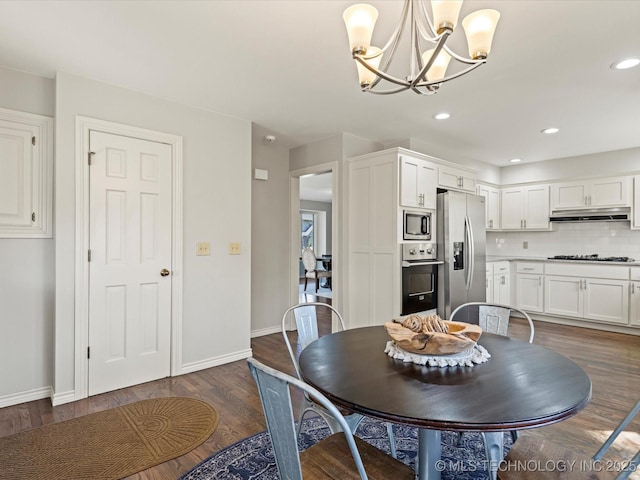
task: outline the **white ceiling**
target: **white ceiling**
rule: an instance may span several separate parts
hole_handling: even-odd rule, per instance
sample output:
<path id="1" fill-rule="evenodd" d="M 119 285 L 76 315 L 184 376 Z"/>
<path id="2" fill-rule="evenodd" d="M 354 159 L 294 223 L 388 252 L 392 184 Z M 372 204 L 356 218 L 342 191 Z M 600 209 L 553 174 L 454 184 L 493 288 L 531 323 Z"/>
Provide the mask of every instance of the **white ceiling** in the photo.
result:
<path id="1" fill-rule="evenodd" d="M 443 86 L 435 96 L 419 96 L 409 92 L 385 97 L 361 93 L 342 20 L 342 11 L 355 1 L 332 0 L 252 1 L 5 1 L 0 2 L 0 65 L 52 78 L 60 70 L 251 121 L 259 128 L 276 136 L 281 145 L 293 147 L 344 132 L 385 142 L 414 138 L 433 146 L 432 154 L 450 160 L 475 159 L 504 167 L 514 156 L 529 162 L 640 146 L 640 68 L 617 72 L 608 67 L 619 58 L 640 55 L 640 1 L 559 0 L 555 1 L 466 0 L 461 16 L 479 8 L 496 8 L 502 13 L 489 62 L 472 73 Z M 401 1 L 370 1 L 381 11 L 373 43 L 382 46 L 400 16 Z M 553 125 L 561 131 L 552 137 L 539 134 L 540 130 Z M 453 117 L 437 123 L 431 116 L 445 110 Z"/>

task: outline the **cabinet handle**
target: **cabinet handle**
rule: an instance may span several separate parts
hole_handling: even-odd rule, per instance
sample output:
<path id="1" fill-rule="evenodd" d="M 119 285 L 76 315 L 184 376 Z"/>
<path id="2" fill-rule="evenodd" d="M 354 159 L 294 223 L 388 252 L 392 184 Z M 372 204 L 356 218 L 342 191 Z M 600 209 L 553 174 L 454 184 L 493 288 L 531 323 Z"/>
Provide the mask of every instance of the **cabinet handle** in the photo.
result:
<path id="1" fill-rule="evenodd" d="M 523 227 L 523 221 L 521 218 L 520 225 L 522 229 Z"/>
<path id="2" fill-rule="evenodd" d="M 424 206 L 424 194 L 419 194 L 418 196 L 418 200 L 419 206 Z"/>
<path id="3" fill-rule="evenodd" d="M 504 285 L 506 284 L 506 277 L 503 275 L 501 278 L 501 284 Z"/>
<path id="4" fill-rule="evenodd" d="M 542 278 L 540 275 L 539 280 L 539 286 L 542 286 Z"/>
<path id="5" fill-rule="evenodd" d="M 526 267 L 522 269 L 524 270 L 531 271 L 535 269 L 530 267 Z"/>
<path id="6" fill-rule="evenodd" d="M 493 228 L 493 219 L 489 220 L 489 227 L 492 228 Z"/>
<path id="7" fill-rule="evenodd" d="M 633 283 L 630 284 L 631 290 L 631 294 L 635 294 L 635 284 Z"/>
<path id="8" fill-rule="evenodd" d="M 587 206 L 588 206 L 588 196 L 585 196 L 584 199 L 584 205 Z"/>
<path id="9" fill-rule="evenodd" d="M 526 230 L 527 227 L 526 222 L 526 218 L 524 221 L 524 227 Z"/>

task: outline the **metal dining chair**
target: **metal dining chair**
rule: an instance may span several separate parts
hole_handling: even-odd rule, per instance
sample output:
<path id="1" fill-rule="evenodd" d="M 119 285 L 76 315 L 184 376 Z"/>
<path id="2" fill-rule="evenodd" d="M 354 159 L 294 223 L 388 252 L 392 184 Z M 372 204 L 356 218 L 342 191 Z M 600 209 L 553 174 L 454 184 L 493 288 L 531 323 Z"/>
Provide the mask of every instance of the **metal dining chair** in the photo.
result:
<path id="1" fill-rule="evenodd" d="M 500 480 L 530 480 L 559 479 L 558 471 L 551 469 L 541 469 L 537 471 L 527 472 L 509 468 L 510 465 L 518 465 L 534 459 L 541 465 L 558 465 L 561 460 L 564 465 L 575 466 L 576 473 L 582 478 L 597 480 L 605 479 L 622 480 L 629 478 L 631 474 L 640 467 L 640 450 L 636 452 L 632 459 L 627 462 L 618 462 L 619 469 L 613 467 L 617 464 L 613 462 L 603 462 L 602 458 L 620 434 L 640 411 L 640 400 L 613 431 L 595 455 L 590 458 L 556 443 L 523 436 L 521 440 L 512 447 L 505 459 L 505 464 L 499 469 L 498 476 Z"/>
<path id="2" fill-rule="evenodd" d="M 482 328 L 483 332 L 491 333 L 505 336 L 509 336 L 509 325 L 512 312 L 516 312 L 527 320 L 529 327 L 529 335 L 528 342 L 532 344 L 535 331 L 533 322 L 529 315 L 520 309 L 506 305 L 500 304 L 481 302 L 469 302 L 459 306 L 452 311 L 449 320 L 477 324 Z M 513 441 L 517 441 L 518 435 L 516 429 L 510 432 Z"/>
<path id="3" fill-rule="evenodd" d="M 298 378 L 302 379 L 298 362 L 299 355 L 309 344 L 319 338 L 317 315 L 316 308 L 325 308 L 338 319 L 340 330 L 346 330 L 344 320 L 340 313 L 331 305 L 319 302 L 308 302 L 295 305 L 285 311 L 282 318 L 282 333 Z M 314 412 L 322 417 L 329 426 L 332 433 L 340 431 L 332 416 L 328 414 L 323 407 L 304 394 L 298 425 L 298 434 L 304 417 L 307 412 Z M 290 313 L 294 314 L 298 334 L 297 351 L 294 350 L 287 334 L 288 318 Z M 352 413 L 344 416 L 352 433 L 355 431 L 364 418 L 362 414 Z M 393 457 L 397 458 L 395 440 L 391 423 L 386 422 L 386 426 L 390 444 L 390 450 Z"/>
<path id="4" fill-rule="evenodd" d="M 253 358 L 248 358 L 248 365 L 257 385 L 273 449 L 275 461 L 280 478 L 290 480 L 310 480 L 314 479 L 337 480 L 389 480 L 413 480 L 415 476 L 413 469 L 353 435 L 350 426 L 340 412 L 327 398 L 314 388 L 298 379 L 263 364 Z M 298 452 L 297 435 L 294 419 L 290 387 L 297 388 L 323 408 L 334 420 L 337 430 L 329 436 L 302 452 Z"/>

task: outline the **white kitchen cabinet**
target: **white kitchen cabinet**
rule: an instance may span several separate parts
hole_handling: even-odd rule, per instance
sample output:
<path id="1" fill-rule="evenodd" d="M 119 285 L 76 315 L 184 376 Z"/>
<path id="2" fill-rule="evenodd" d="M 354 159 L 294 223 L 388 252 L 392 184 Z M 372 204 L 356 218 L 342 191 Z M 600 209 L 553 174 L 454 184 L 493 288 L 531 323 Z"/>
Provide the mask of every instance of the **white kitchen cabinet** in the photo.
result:
<path id="1" fill-rule="evenodd" d="M 4 109 L 0 109 L 0 238 L 52 238 L 53 168 L 53 120 L 48 117 Z"/>
<path id="2" fill-rule="evenodd" d="M 631 229 L 640 229 L 640 175 L 633 176 L 633 208 L 632 215 Z"/>
<path id="3" fill-rule="evenodd" d="M 435 210 L 437 205 L 437 169 L 436 165 L 430 162 L 405 155 L 400 155 L 400 205 L 407 207 L 431 209 Z"/>
<path id="4" fill-rule="evenodd" d="M 477 187 L 477 177 L 474 172 L 460 168 L 444 165 L 438 165 L 438 186 L 442 188 L 447 189 L 476 193 Z"/>
<path id="5" fill-rule="evenodd" d="M 551 185 L 551 210 L 576 209 L 596 208 L 609 207 L 631 207 L 632 177 L 626 176 L 620 176 L 618 177 L 611 177 L 559 183 Z"/>
<path id="6" fill-rule="evenodd" d="M 629 308 L 630 306 L 629 315 L 629 325 L 635 327 L 640 327 L 640 268 L 632 268 L 630 270 L 630 291 Z"/>
<path id="7" fill-rule="evenodd" d="M 486 185 L 478 185 L 478 194 L 485 197 L 486 230 L 500 230 L 500 193 L 499 189 Z"/>
<path id="8" fill-rule="evenodd" d="M 542 313 L 544 310 L 544 289 L 543 282 L 544 264 L 536 262 L 516 262 L 516 306 L 521 309 L 530 312 Z"/>
<path id="9" fill-rule="evenodd" d="M 487 262 L 487 290 L 486 301 L 491 303 L 510 305 L 510 265 L 508 261 L 500 261 L 498 262 Z"/>
<path id="10" fill-rule="evenodd" d="M 624 267 L 588 265 L 576 265 L 564 263 L 550 263 L 545 266 L 544 312 L 548 314 L 579 318 L 623 325 L 629 325 L 629 269 Z"/>
<path id="11" fill-rule="evenodd" d="M 549 220 L 549 185 L 545 184 L 539 185 L 532 185 L 521 187 L 516 187 L 506 188 L 501 190 L 501 217 L 500 226 L 502 230 L 548 230 L 550 225 Z"/>

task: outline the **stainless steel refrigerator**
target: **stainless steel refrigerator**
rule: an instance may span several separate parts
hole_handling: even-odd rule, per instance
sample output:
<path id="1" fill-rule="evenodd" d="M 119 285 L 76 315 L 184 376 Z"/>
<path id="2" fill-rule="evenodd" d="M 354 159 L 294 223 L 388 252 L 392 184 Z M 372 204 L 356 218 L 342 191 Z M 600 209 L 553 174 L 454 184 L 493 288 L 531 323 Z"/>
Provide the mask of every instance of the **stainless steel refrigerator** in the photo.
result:
<path id="1" fill-rule="evenodd" d="M 437 244 L 438 258 L 444 262 L 438 269 L 438 315 L 444 319 L 448 319 L 455 308 L 464 303 L 473 301 L 486 302 L 486 259 L 485 198 L 477 195 L 448 191 L 437 195 Z M 456 321 L 467 321 L 463 318 L 460 318 L 456 315 Z"/>

